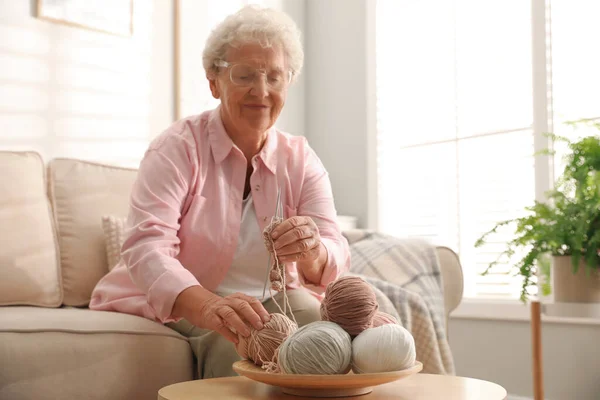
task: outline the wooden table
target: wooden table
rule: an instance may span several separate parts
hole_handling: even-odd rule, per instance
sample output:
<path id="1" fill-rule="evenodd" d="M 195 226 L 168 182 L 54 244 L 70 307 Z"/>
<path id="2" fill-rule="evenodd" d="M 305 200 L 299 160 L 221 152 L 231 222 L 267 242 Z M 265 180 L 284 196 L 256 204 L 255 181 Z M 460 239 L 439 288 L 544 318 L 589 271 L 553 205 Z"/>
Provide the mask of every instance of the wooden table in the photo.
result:
<path id="1" fill-rule="evenodd" d="M 385 399 L 408 400 L 505 400 L 508 392 L 498 384 L 476 379 L 450 376 L 423 374 L 417 374 L 407 378 L 383 385 L 374 387 L 372 393 L 362 396 L 337 398 L 337 400 L 345 399 L 350 400 L 380 400 Z M 233 400 L 306 400 L 315 398 L 300 397 L 283 394 L 279 388 L 256 382 L 244 377 L 230 377 L 183 382 L 165 387 L 158 391 L 158 400 L 185 400 L 208 399 Z"/>

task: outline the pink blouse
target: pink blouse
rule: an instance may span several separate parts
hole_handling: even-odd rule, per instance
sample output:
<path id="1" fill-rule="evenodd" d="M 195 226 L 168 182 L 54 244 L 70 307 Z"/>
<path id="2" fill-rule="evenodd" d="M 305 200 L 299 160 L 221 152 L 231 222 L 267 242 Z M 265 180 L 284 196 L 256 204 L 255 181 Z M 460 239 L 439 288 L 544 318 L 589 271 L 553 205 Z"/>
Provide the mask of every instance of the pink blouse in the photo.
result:
<path id="1" fill-rule="evenodd" d="M 171 315 L 175 299 L 186 288 L 197 284 L 213 292 L 225 277 L 233 259 L 240 229 L 247 160 L 225 132 L 218 108 L 177 122 L 152 141 L 142 161 L 131 193 L 127 237 L 122 248 L 122 258 L 118 265 L 100 280 L 92 294 L 89 309 L 122 312 L 141 316 L 164 323 L 178 320 Z M 288 288 L 292 289 L 304 286 L 318 298 L 322 300 L 326 285 L 335 280 L 350 267 L 349 247 L 336 222 L 336 213 L 328 173 L 304 137 L 296 137 L 271 128 L 261 152 L 251 160 L 254 170 L 250 179 L 252 195 L 259 225 L 262 231 L 275 213 L 278 186 L 280 187 L 285 219 L 299 214 L 311 217 L 317 225 L 328 256 L 321 280 L 317 285 L 307 282 L 292 263 L 287 264 Z"/>

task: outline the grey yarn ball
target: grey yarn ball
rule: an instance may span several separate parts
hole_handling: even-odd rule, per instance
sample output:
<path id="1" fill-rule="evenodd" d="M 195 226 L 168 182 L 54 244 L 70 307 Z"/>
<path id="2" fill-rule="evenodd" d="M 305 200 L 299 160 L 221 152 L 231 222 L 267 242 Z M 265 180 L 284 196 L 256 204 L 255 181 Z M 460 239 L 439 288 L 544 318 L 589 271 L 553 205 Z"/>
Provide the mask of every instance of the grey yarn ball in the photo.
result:
<path id="1" fill-rule="evenodd" d="M 289 374 L 314 374 L 321 375 L 344 374 L 350 371 L 352 351 L 352 341 L 350 335 L 338 325 L 332 322 L 324 321 L 316 321 L 302 327 L 284 341 L 279 348 L 278 363 L 282 372 Z"/>

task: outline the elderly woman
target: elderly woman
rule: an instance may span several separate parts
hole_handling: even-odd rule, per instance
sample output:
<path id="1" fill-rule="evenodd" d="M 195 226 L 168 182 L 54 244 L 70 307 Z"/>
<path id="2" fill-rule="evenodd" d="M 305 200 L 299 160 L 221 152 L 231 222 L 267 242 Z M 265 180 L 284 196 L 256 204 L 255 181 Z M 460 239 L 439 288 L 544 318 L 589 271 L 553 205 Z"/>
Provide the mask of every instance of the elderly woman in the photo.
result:
<path id="1" fill-rule="evenodd" d="M 348 245 L 336 223 L 336 213 L 328 174 L 319 159 L 303 137 L 296 137 L 277 130 L 274 125 L 285 103 L 288 88 L 301 71 L 303 56 L 298 29 L 288 16 L 273 10 L 247 7 L 225 19 L 208 38 L 203 55 L 203 62 L 211 93 L 221 103 L 217 108 L 176 122 L 152 142 L 143 159 L 131 194 L 127 234 L 120 263 L 99 282 L 93 292 L 89 308 L 135 314 L 163 323 L 188 337 L 197 360 L 198 378 L 234 375 L 231 364 L 239 358 L 234 348 L 239 335 L 248 336 L 252 327 L 260 330 L 282 303 L 282 294 L 262 296 L 270 257 L 261 234 L 275 214 L 279 189 L 285 218 L 272 232 L 273 246 L 286 271 L 287 295 L 292 312 L 300 326 L 319 319 L 319 306 L 326 286 L 348 270 L 350 261 Z"/>

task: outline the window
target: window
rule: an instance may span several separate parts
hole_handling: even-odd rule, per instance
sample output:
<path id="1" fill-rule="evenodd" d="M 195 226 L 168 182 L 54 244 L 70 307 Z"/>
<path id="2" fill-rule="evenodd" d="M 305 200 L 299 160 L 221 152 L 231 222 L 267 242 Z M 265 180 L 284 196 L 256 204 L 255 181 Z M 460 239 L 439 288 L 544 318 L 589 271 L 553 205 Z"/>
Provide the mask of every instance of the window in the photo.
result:
<path id="1" fill-rule="evenodd" d="M 552 86 L 549 88 L 553 94 L 554 129 L 556 133 L 568 137 L 598 134 L 597 130 L 582 128 L 574 130 L 564 125 L 564 122 L 585 118 L 600 119 L 600 60 L 600 53 L 597 49 L 600 38 L 600 25 L 597 20 L 600 13 L 600 2 L 584 0 L 569 1 L 565 0 L 551 2 L 550 14 L 552 22 L 551 28 L 552 46 L 551 56 L 552 64 Z M 555 173 L 561 173 L 564 165 L 561 161 L 563 147 L 559 145 L 557 149 L 557 157 L 555 161 Z"/>
<path id="2" fill-rule="evenodd" d="M 543 133 L 554 125 L 556 133 L 563 132 L 562 124 L 565 120 L 600 117 L 600 53 L 593 51 L 600 36 L 600 26 L 593 20 L 600 12 L 600 3 L 583 0 L 528 1 L 518 0 L 488 1 L 466 0 L 378 0 L 376 16 L 377 164 L 380 231 L 403 237 L 424 237 L 436 244 L 448 246 L 459 254 L 465 273 L 465 297 L 517 298 L 521 282 L 510 273 L 511 262 L 486 277 L 479 275 L 503 249 L 512 232 L 508 231 L 494 237 L 495 241 L 482 248 L 474 249 L 475 240 L 497 222 L 518 216 L 550 186 L 552 163 L 548 158 L 535 160 L 533 154 L 544 142 Z M 532 79 L 546 75 L 541 86 Z M 544 32 L 535 35 L 536 21 Z"/>

